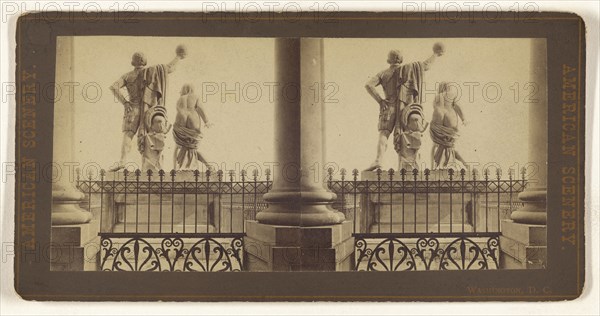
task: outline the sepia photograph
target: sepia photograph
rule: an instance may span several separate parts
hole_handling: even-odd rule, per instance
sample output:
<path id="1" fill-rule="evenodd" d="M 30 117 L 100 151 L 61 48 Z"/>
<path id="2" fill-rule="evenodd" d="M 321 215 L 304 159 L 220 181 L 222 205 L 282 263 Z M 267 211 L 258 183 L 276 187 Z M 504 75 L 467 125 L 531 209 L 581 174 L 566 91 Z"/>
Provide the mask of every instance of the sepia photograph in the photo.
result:
<path id="1" fill-rule="evenodd" d="M 121 36 L 58 36 L 56 58 L 56 83 L 73 91 L 55 99 L 53 145 L 55 172 L 73 172 L 71 176 L 56 174 L 53 188 L 52 229 L 53 254 L 52 271 L 177 271 L 200 272 L 235 271 L 385 271 L 542 269 L 546 267 L 547 90 L 546 40 L 537 38 L 236 38 Z M 74 235 L 81 244 L 74 261 L 60 245 L 72 245 Z"/>

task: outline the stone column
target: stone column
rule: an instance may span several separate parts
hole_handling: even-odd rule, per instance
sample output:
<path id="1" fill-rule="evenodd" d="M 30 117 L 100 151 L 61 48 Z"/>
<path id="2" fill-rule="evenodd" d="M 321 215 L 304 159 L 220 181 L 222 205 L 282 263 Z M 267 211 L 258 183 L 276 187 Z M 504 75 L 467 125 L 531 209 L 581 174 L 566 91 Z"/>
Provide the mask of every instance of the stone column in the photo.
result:
<path id="1" fill-rule="evenodd" d="M 257 214 L 257 222 L 249 221 L 246 226 L 245 250 L 247 255 L 247 269 L 251 271 L 323 271 L 350 270 L 353 260 L 354 244 L 352 236 L 352 223 L 344 220 L 344 215 L 331 207 L 337 196 L 324 187 L 324 147 L 322 89 L 323 79 L 323 39 L 280 38 L 275 40 L 276 79 L 278 84 L 276 91 L 275 116 L 275 143 L 277 168 L 274 173 L 273 187 L 263 198 L 270 204 L 267 209 Z"/>
<path id="2" fill-rule="evenodd" d="M 321 39 L 277 39 L 275 44 L 276 80 L 279 85 L 276 90 L 275 119 L 275 144 L 277 168 L 274 173 L 273 189 L 263 197 L 269 204 L 268 209 L 259 213 L 257 219 L 259 223 L 278 225 L 307 226 L 317 226 L 337 224 L 344 220 L 344 215 L 334 210 L 331 206 L 336 199 L 336 195 L 324 187 L 324 175 L 323 146 L 324 138 L 322 125 L 323 107 L 321 100 L 322 70 L 321 72 L 323 43 Z"/>
<path id="3" fill-rule="evenodd" d="M 538 92 L 535 98 L 537 101 L 529 105 L 529 160 L 538 166 L 538 171 L 534 178 L 529 180 L 528 188 L 523 192 L 519 194 L 519 199 L 524 202 L 524 207 L 512 213 L 511 218 L 517 223 L 546 225 L 546 196 L 547 174 L 548 131 L 547 124 L 548 111 L 547 92 L 547 64 L 546 43 L 545 39 L 532 39 L 531 50 L 531 62 L 530 64 L 531 82 L 535 83 Z"/>
<path id="4" fill-rule="evenodd" d="M 99 246 L 91 247 L 93 253 L 86 253 L 85 245 L 97 239 L 97 224 L 91 223 L 92 213 L 80 207 L 80 203 L 85 200 L 85 195 L 75 187 L 73 182 L 75 177 L 68 168 L 68 163 L 74 162 L 74 139 L 73 135 L 75 107 L 68 94 L 64 90 L 66 82 L 74 82 L 74 68 L 73 61 L 74 37 L 57 37 L 56 71 L 55 84 L 63 90 L 62 96 L 56 98 L 54 106 L 53 151 L 53 162 L 60 172 L 52 177 L 57 180 L 52 186 L 52 205 L 51 214 L 52 230 L 51 239 L 52 243 L 51 254 L 51 270 L 95 270 L 94 254 Z"/>
<path id="5" fill-rule="evenodd" d="M 53 184 L 52 195 L 53 200 L 52 213 L 52 225 L 59 225 L 80 224 L 89 222 L 92 217 L 91 213 L 82 209 L 79 205 L 84 199 L 84 194 L 75 188 L 73 183 L 74 175 L 70 174 L 65 163 L 70 163 L 74 162 L 74 140 L 73 136 L 74 126 L 74 105 L 68 94 L 62 93 L 60 97 L 55 101 L 54 107 L 53 152 L 53 162 L 59 169 L 60 174 L 56 175 L 57 182 Z M 67 86 L 63 83 L 70 82 L 74 82 L 74 67 L 73 63 L 74 49 L 74 37 L 59 37 L 57 40 L 57 68 L 55 80 L 58 87 L 63 88 Z"/>
<path id="6" fill-rule="evenodd" d="M 501 267 L 507 269 L 522 269 L 545 268 L 547 259 L 546 201 L 547 191 L 547 152 L 548 134 L 547 123 L 548 111 L 547 88 L 547 48 L 545 39 L 531 39 L 530 78 L 538 90 L 535 98 L 537 102 L 529 104 L 529 161 L 537 164 L 538 171 L 534 178 L 528 180 L 528 186 L 526 190 L 519 194 L 519 198 L 525 205 L 512 213 L 511 220 L 504 220 L 501 227 L 500 246 L 502 252 L 500 259 Z"/>

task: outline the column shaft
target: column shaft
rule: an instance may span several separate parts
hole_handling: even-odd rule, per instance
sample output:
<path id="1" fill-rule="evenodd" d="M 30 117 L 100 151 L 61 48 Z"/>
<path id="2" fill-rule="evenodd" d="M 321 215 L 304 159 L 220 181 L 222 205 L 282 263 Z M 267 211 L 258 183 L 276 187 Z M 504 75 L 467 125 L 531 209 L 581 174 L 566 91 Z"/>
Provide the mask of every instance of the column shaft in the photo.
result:
<path id="1" fill-rule="evenodd" d="M 261 223 L 266 224 L 300 226 L 321 226 L 341 223 L 344 219 L 343 214 L 335 211 L 331 206 L 337 196 L 325 188 L 323 170 L 324 156 L 323 149 L 324 145 L 323 124 L 322 88 L 323 43 L 321 39 L 276 38 L 275 48 L 276 68 L 276 78 L 279 85 L 276 90 L 275 119 L 275 139 L 276 159 L 279 165 L 274 175 L 273 189 L 263 197 L 269 204 L 268 209 L 259 213 L 256 219 Z"/>
<path id="2" fill-rule="evenodd" d="M 74 105 L 68 96 L 63 95 L 63 97 L 58 98 L 54 105 L 53 152 L 53 162 L 58 165 L 60 174 L 56 175 L 57 182 L 53 184 L 52 193 L 53 202 L 52 207 L 52 225 L 67 225 L 87 223 L 91 220 L 92 214 L 79 206 L 85 197 L 83 193 L 75 188 L 72 181 L 74 177 L 69 174 L 69 170 L 65 168 L 65 162 L 74 162 L 73 145 L 74 113 Z M 73 77 L 74 66 L 72 61 L 73 55 L 74 41 L 74 37 L 59 37 L 57 40 L 57 63 L 55 82 L 60 87 L 64 87 L 66 82 L 74 82 L 74 75 Z"/>
<path id="3" fill-rule="evenodd" d="M 535 98 L 536 102 L 529 104 L 529 160 L 537 165 L 538 171 L 534 178 L 529 180 L 528 188 L 523 192 L 519 194 L 519 198 L 524 202 L 524 206 L 511 214 L 511 218 L 514 222 L 526 224 L 535 224 L 546 225 L 546 219 L 547 172 L 548 132 L 547 124 L 548 112 L 547 87 L 547 48 L 545 39 L 532 39 L 531 50 L 530 77 L 538 92 Z"/>

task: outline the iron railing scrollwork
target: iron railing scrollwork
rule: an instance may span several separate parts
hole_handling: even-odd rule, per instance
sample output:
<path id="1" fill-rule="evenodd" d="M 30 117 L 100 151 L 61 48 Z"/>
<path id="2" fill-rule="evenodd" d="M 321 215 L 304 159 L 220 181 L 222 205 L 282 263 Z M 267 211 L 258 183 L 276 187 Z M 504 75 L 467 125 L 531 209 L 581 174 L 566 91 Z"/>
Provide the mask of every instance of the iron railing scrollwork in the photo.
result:
<path id="1" fill-rule="evenodd" d="M 419 237 L 395 235 L 386 236 L 382 239 L 380 234 L 357 234 L 355 238 L 356 260 L 356 271 L 391 271 L 444 270 L 486 270 L 499 268 L 499 235 L 479 236 L 427 236 Z"/>
<path id="2" fill-rule="evenodd" d="M 165 271 L 176 272 L 185 271 L 206 272 L 243 271 L 243 234 L 218 234 L 191 236 L 181 235 L 165 236 L 145 234 L 106 234 L 101 237 L 101 271 L 154 271 L 161 272 Z"/>

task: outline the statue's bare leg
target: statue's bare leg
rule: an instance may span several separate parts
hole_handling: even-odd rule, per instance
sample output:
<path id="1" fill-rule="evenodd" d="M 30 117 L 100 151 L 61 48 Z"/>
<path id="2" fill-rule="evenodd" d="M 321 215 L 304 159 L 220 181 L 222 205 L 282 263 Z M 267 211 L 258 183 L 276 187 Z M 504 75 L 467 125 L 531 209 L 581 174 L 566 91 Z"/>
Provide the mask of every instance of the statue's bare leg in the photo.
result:
<path id="1" fill-rule="evenodd" d="M 173 169 L 176 170 L 180 169 L 180 168 L 177 161 L 178 154 L 180 150 L 181 147 L 177 145 L 174 151 L 173 160 Z"/>
<path id="2" fill-rule="evenodd" d="M 380 131 L 377 147 L 377 155 L 374 162 L 364 171 L 372 171 L 381 168 L 381 163 L 383 159 L 383 157 L 387 149 L 389 136 L 390 136 L 390 132 L 388 131 Z"/>
<path id="3" fill-rule="evenodd" d="M 448 149 L 436 144 L 434 147 L 432 159 L 433 161 L 433 170 L 440 169 L 445 169 L 450 161 L 451 155 L 452 154 Z"/>
<path id="4" fill-rule="evenodd" d="M 459 152 L 455 150 L 454 155 L 455 155 L 455 159 L 461 162 L 465 169 L 466 167 L 467 169 L 467 165 L 466 162 L 463 157 L 459 154 Z"/>
<path id="5" fill-rule="evenodd" d="M 430 154 L 431 160 L 431 169 L 434 170 L 436 169 L 436 166 L 434 157 L 435 153 L 436 145 L 434 144 L 431 149 L 431 156 Z"/>
<path id="6" fill-rule="evenodd" d="M 205 165 L 208 169 L 210 166 L 208 164 L 208 162 L 202 153 L 198 150 L 197 153 L 197 157 L 198 161 Z"/>
<path id="7" fill-rule="evenodd" d="M 127 156 L 131 150 L 132 142 L 133 136 L 134 138 L 135 133 L 130 131 L 123 132 L 123 136 L 121 148 L 121 156 L 119 161 L 117 165 L 108 170 L 112 172 L 117 171 L 124 168 Z"/>
<path id="8" fill-rule="evenodd" d="M 398 170 L 400 170 L 404 169 L 408 171 L 408 168 L 405 168 L 405 161 L 404 157 L 401 156 L 403 155 L 398 154 Z"/>

